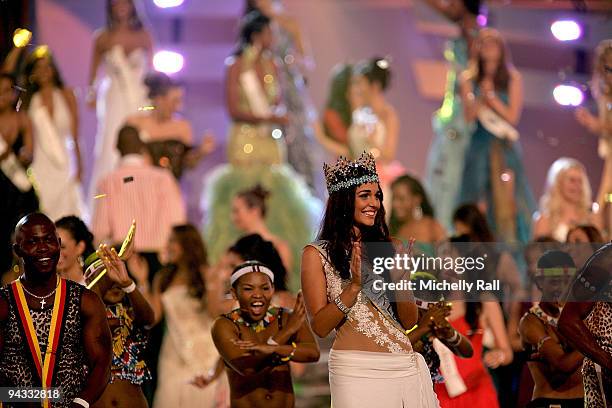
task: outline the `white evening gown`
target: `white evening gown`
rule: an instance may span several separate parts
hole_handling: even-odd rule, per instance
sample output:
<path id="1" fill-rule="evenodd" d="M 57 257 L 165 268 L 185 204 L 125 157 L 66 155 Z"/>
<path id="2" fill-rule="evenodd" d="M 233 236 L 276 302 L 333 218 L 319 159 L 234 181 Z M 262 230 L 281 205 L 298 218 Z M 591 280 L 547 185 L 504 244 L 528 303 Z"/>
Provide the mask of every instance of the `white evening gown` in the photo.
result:
<path id="1" fill-rule="evenodd" d="M 228 406 L 229 394 L 225 374 L 202 390 L 189 383 L 197 374 L 205 374 L 216 365 L 219 355 L 212 339 L 211 330 L 214 319 L 210 318 L 202 308 L 199 300 L 190 296 L 186 285 L 179 285 L 168 288 L 162 295 L 162 299 L 166 328 L 160 352 L 158 368 L 158 382 L 154 400 L 153 408 L 190 408 L 194 407 L 205 408 L 222 408 Z"/>
<path id="2" fill-rule="evenodd" d="M 53 94 L 53 116 L 43 104 L 42 99 L 39 93 L 33 95 L 28 112 L 33 126 L 34 150 L 34 158 L 31 168 L 35 181 L 35 187 L 40 203 L 40 209 L 54 221 L 64 216 L 70 215 L 83 216 L 83 210 L 82 197 L 79 184 L 76 178 L 76 161 L 74 149 L 74 144 L 71 133 L 71 114 L 65 97 L 60 89 L 54 89 Z"/>
<path id="3" fill-rule="evenodd" d="M 120 45 L 116 45 L 104 54 L 104 62 L 106 75 L 102 80 L 98 88 L 96 109 L 97 111 L 98 127 L 95 141 L 94 166 L 92 177 L 89 185 L 90 189 L 89 200 L 91 201 L 96 194 L 97 182 L 116 167 L 119 159 L 119 153 L 116 148 L 117 136 L 118 132 L 129 116 L 137 112 L 139 108 L 148 105 L 147 94 L 144 79 L 147 69 L 147 52 L 142 48 L 135 49 L 128 56 Z"/>

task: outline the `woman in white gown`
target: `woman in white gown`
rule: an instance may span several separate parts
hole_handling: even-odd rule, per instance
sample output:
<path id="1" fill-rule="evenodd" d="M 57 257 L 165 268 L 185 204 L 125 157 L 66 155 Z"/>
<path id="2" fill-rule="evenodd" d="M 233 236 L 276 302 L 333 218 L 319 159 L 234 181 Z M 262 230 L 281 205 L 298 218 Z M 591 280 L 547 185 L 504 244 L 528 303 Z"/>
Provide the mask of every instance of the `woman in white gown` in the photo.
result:
<path id="1" fill-rule="evenodd" d="M 220 408 L 227 407 L 229 399 L 229 392 L 222 366 L 211 336 L 211 328 L 215 317 L 225 312 L 223 298 L 223 286 L 219 276 L 208 267 L 207 252 L 198 230 L 191 225 L 181 225 L 173 227 L 167 246 L 168 264 L 154 276 L 152 290 L 143 291 L 155 311 L 157 322 L 163 318 L 165 328 L 159 358 L 156 389 L 153 408 L 189 408 L 193 407 L 210 408 Z M 131 271 L 143 282 L 149 281 L 146 262 L 133 262 L 129 265 Z M 197 376 L 207 378 L 208 386 L 201 388 L 196 387 L 193 383 Z"/>
<path id="2" fill-rule="evenodd" d="M 392 105 L 386 100 L 384 93 L 388 86 L 391 78 L 390 63 L 388 59 L 375 57 L 360 63 L 354 68 L 349 91 L 347 97 L 352 99 L 351 104 L 358 106 L 352 113 L 351 125 L 348 129 L 348 136 L 347 145 L 343 145 L 319 134 L 318 139 L 327 148 L 334 153 L 355 159 L 359 154 L 365 151 L 371 153 L 375 158 L 381 186 L 383 191 L 384 203 L 387 208 L 391 208 L 391 194 L 390 187 L 394 179 L 405 173 L 405 169 L 395 158 L 399 136 L 399 120 L 396 112 Z"/>
<path id="3" fill-rule="evenodd" d="M 98 180 L 115 168 L 119 158 L 116 143 L 118 130 L 124 123 L 127 117 L 147 105 L 146 90 L 143 80 L 148 69 L 152 46 L 151 36 L 144 28 L 132 0 L 107 0 L 107 26 L 96 33 L 89 80 L 88 104 L 92 107 L 96 107 L 98 122 L 98 128 L 96 137 L 94 169 L 90 183 L 91 197 L 95 195 L 95 189 Z M 103 64 L 105 68 L 105 75 L 99 83 L 96 90 L 96 81 L 99 68 Z"/>
<path id="4" fill-rule="evenodd" d="M 51 219 L 57 219 L 69 215 L 81 216 L 83 208 L 80 187 L 81 172 L 82 168 L 78 140 L 77 104 L 73 92 L 64 86 L 61 76 L 47 46 L 42 45 L 36 48 L 28 58 L 24 73 L 28 81 L 28 91 L 24 102 L 33 126 L 34 156 L 31 168 L 35 181 L 35 189 L 39 198 L 41 211 L 45 212 Z"/>

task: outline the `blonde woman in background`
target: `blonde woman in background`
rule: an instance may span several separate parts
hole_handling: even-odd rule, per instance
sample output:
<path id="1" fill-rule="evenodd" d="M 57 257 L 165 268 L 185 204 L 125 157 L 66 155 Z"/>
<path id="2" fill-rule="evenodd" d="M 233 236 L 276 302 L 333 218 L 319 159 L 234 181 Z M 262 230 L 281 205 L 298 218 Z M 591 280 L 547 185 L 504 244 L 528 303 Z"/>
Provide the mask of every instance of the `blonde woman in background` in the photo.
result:
<path id="1" fill-rule="evenodd" d="M 556 160 L 551 166 L 548 172 L 545 191 L 540 200 L 540 208 L 535 217 L 534 238 L 545 236 L 551 236 L 560 242 L 564 242 L 570 229 L 579 224 L 597 224 L 595 215 L 592 211 L 592 195 L 591 188 L 584 165 L 577 160 L 572 158 L 563 157 Z"/>
<path id="2" fill-rule="evenodd" d="M 581 107 L 576 110 L 576 120 L 592 133 L 599 136 L 599 154 L 605 161 L 597 199 L 601 208 L 605 208 L 606 201 L 611 202 L 607 197 L 612 191 L 612 73 L 612 38 L 600 42 L 596 49 L 592 85 L 592 93 L 596 101 L 598 110 L 598 116 L 593 115 L 586 109 Z M 605 214 L 601 214 L 606 227 L 608 235 L 612 226 L 612 213 L 608 212 L 607 219 Z"/>

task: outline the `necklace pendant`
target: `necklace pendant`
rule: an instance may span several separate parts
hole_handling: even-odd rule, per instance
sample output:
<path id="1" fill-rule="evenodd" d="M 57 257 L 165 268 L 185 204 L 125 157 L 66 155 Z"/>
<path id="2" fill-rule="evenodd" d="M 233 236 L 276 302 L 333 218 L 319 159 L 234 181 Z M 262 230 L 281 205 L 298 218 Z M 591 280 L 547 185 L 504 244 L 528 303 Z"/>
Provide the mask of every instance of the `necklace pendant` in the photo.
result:
<path id="1" fill-rule="evenodd" d="M 46 302 L 44 298 L 40 301 L 41 310 L 42 309 L 43 309 Z"/>

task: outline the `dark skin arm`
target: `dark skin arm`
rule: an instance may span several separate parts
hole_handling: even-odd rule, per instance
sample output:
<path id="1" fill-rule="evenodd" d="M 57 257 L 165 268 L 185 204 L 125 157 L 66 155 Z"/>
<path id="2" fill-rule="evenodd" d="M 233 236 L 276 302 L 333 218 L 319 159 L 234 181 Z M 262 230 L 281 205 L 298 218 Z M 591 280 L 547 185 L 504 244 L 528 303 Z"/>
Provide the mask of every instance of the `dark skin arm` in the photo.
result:
<path id="1" fill-rule="evenodd" d="M 558 326 L 559 332 L 587 357 L 608 370 L 612 370 L 612 356 L 600 347 L 592 334 L 583 321 L 593 309 L 595 303 L 591 302 L 568 302 L 565 306 L 560 317 Z"/>
<path id="2" fill-rule="evenodd" d="M 107 321 L 105 307 L 97 295 L 93 291 L 84 290 L 81 301 L 81 310 L 83 321 L 83 344 L 89 368 L 89 373 L 84 388 L 78 397 L 92 404 L 97 401 L 104 391 L 110 379 L 110 368 L 112 357 L 111 333 Z M 73 403 L 74 408 L 81 406 Z"/>
<path id="3" fill-rule="evenodd" d="M 127 288 L 134 282 L 129 276 L 124 262 L 119 257 L 114 248 L 110 248 L 106 245 L 102 245 L 98 251 L 101 259 L 104 263 L 107 270 L 108 276 L 112 281 L 118 284 L 123 288 Z M 134 311 L 134 321 L 138 324 L 143 326 L 150 327 L 155 324 L 155 314 L 151 306 L 147 300 L 143 295 L 138 288 L 127 295 Z"/>
<path id="4" fill-rule="evenodd" d="M 229 320 L 223 317 L 219 317 L 215 322 L 211 331 L 213 340 L 220 355 L 227 364 L 235 371 L 241 375 L 245 376 L 254 374 L 269 366 L 270 355 L 254 354 L 240 348 L 236 343 L 240 341 L 238 328 Z"/>
<path id="5" fill-rule="evenodd" d="M 306 318 L 306 310 L 302 292 L 298 293 L 295 305 L 292 312 L 288 315 L 283 315 L 283 329 L 271 337 L 280 345 L 268 345 L 266 340 L 262 345 L 251 341 L 242 341 L 238 343 L 242 349 L 265 354 L 271 354 L 275 353 L 283 357 L 289 356 L 293 351 L 292 341 L 297 346 L 291 361 L 306 363 L 319 361 L 320 353 L 319 348 L 309 324 Z"/>
<path id="6" fill-rule="evenodd" d="M 568 374 L 575 372 L 582 364 L 583 360 L 583 355 L 577 351 L 565 352 L 560 344 L 552 338 L 548 340 L 544 341 L 538 351 L 538 355 L 542 358 L 556 371 Z M 535 349 L 540 341 L 550 336 L 546 328 L 538 318 L 530 314 L 526 314 L 521 320 L 519 324 L 519 333 L 524 344 L 529 344 Z"/>

